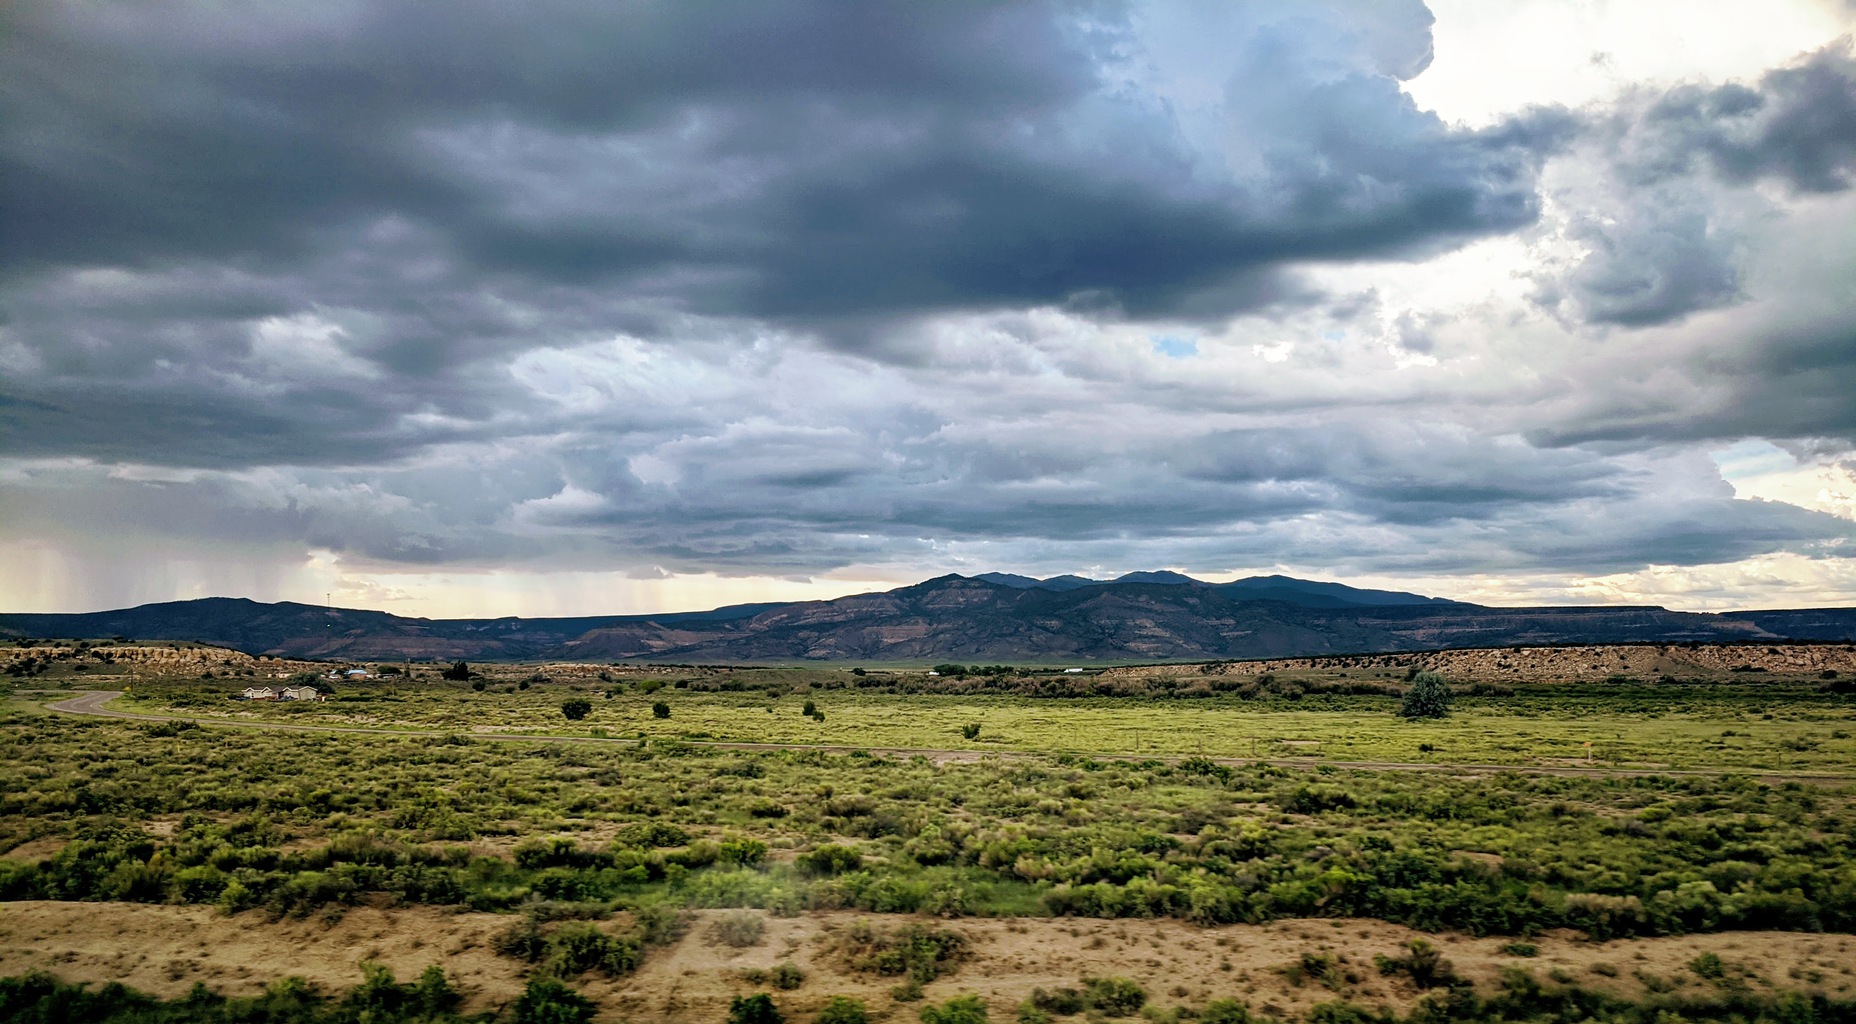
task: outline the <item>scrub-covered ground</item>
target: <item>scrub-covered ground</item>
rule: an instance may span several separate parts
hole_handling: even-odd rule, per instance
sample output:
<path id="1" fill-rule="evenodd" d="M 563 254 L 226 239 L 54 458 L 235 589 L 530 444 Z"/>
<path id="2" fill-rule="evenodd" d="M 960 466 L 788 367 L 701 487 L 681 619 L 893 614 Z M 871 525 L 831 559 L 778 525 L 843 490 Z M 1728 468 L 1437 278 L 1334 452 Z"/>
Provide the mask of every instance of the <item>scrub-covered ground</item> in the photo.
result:
<path id="1" fill-rule="evenodd" d="M 871 1019 L 909 1020 L 972 992 L 995 1021 L 1146 1015 L 1171 1019 L 1555 1019 L 1847 1019 L 1849 935 L 1856 927 L 1856 791 L 1847 783 L 1853 698 L 1814 679 L 1490 687 L 1459 679 L 1454 714 L 1438 722 L 1404 722 L 1388 692 L 1342 692 L 1339 676 L 1257 679 L 1201 697 L 1037 697 L 1019 693 L 906 693 L 907 685 L 814 670 L 590 672 L 567 682 L 533 666 L 456 684 L 425 679 L 339 684 L 326 704 L 242 704 L 227 695 L 250 679 L 139 677 L 120 709 L 185 716 L 171 723 L 72 717 L 45 710 L 55 696 L 19 693 L 0 710 L 0 941 L 0 1015 L 74 998 L 62 983 L 122 980 L 151 995 L 80 1007 L 93 1018 L 344 1019 L 527 1013 L 591 998 L 604 1020 L 726 1020 L 733 998 L 766 992 L 788 1020 L 832 1019 L 831 997 L 858 999 Z M 242 728 L 216 717 L 420 729 L 415 735 L 322 733 Z M 536 730 L 637 742 L 492 742 L 476 730 Z M 839 745 L 845 750 L 712 748 L 707 739 Z M 1321 761 L 1433 762 L 1434 770 L 1363 770 Z M 889 746 L 964 751 L 958 759 L 873 753 Z M 232 1000 L 182 1008 L 194 980 Z M 322 992 L 258 992 L 295 973 Z M 1513 763 L 1521 772 L 1455 772 L 1451 763 Z M 1576 764 L 1612 772 L 1564 777 L 1544 770 Z M 574 699 L 592 706 L 578 722 L 560 711 Z"/>

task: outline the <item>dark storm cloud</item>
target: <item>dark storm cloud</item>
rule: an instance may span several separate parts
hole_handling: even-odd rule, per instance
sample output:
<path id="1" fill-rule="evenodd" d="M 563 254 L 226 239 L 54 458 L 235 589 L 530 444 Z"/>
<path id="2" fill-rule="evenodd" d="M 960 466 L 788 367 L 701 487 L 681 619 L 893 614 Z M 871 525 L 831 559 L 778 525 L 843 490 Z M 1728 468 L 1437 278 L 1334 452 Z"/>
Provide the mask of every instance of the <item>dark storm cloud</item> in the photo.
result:
<path id="1" fill-rule="evenodd" d="M 127 522 L 153 536 L 322 549 L 371 563 L 804 574 L 861 561 L 902 560 L 953 543 L 1235 565 L 1344 559 L 1356 567 L 1620 569 L 1658 560 L 1728 559 L 1845 539 L 1847 523 L 1792 508 L 1733 502 L 1706 465 L 1669 489 L 1582 438 L 1611 441 L 1654 417 L 1617 401 L 1519 439 L 1504 422 L 1472 429 L 1448 388 L 1411 385 L 1360 344 L 1380 310 L 1371 294 L 1325 295 L 1310 265 L 1427 257 L 1537 223 L 1544 162 L 1597 147 L 1622 185 L 1617 208 L 1574 231 L 1591 255 L 1555 282 L 1577 320 L 1638 329 L 1743 299 L 1739 239 L 1687 185 L 1777 180 L 1811 195 L 1848 183 L 1837 60 L 1821 55 L 1745 88 L 1674 92 L 1611 118 L 1538 108 L 1472 131 L 1417 108 L 1399 85 L 1431 62 L 1430 12 L 1408 0 L 1154 6 L 1090 0 L 1014 3 L 380 3 L 206 7 L 178 2 L 17 7 L 0 68 L 0 452 L 35 464 L 0 482 L 0 516 L 20 529 L 108 531 Z M 1848 362 L 1808 331 L 1732 365 L 1794 398 L 1766 416 L 1776 430 L 1837 423 Z M 1339 338 L 1271 389 L 1264 363 L 1235 368 L 1217 337 L 1239 313 Z M 1164 374 L 1107 335 L 1151 323 L 1167 335 L 1203 333 Z M 1449 316 L 1407 310 L 1391 326 L 1401 353 L 1450 356 Z M 1531 397 L 1477 394 L 1464 405 L 1525 405 Z"/>
<path id="2" fill-rule="evenodd" d="M 1855 313 L 1843 318 L 1776 326 L 1763 336 L 1728 346 L 1710 347 L 1666 368 L 1674 375 L 1656 387 L 1620 391 L 1609 387 L 1594 388 L 1584 401 L 1554 417 L 1554 424 L 1530 432 L 1532 440 L 1545 445 L 1658 442 L 1725 442 L 1756 437 L 1856 448 L 1856 330 Z"/>
<path id="3" fill-rule="evenodd" d="M 1587 321 L 1630 328 L 1678 324 L 1696 312 L 1762 301 L 1681 340 L 1663 338 L 1646 348 L 1633 376 L 1657 379 L 1653 387 L 1636 380 L 1593 379 L 1579 399 L 1557 407 L 1529 436 L 1542 444 L 1728 442 L 1750 437 L 1781 439 L 1835 438 L 1856 447 L 1856 310 L 1836 266 L 1845 258 L 1841 241 L 1818 239 L 1813 221 L 1850 188 L 1856 167 L 1856 54 L 1848 38 L 1763 75 L 1751 85 L 1685 86 L 1654 95 L 1636 95 L 1625 111 L 1593 122 L 1587 138 L 1599 144 L 1616 194 L 1574 222 L 1568 234 L 1587 245 L 1589 254 L 1567 274 L 1545 279 L 1542 297 L 1550 306 L 1568 298 Z M 1748 186 L 1772 185 L 1798 210 L 1793 221 Z M 1764 264 L 1765 295 L 1748 288 L 1748 266 L 1755 258 Z"/>
<path id="4" fill-rule="evenodd" d="M 1782 504 L 1735 501 L 1704 458 L 1691 469 L 1702 476 L 1675 480 L 1584 450 L 1535 448 L 1516 438 L 1486 438 L 1458 429 L 1336 423 L 1321 429 L 1218 432 L 1135 445 L 1107 454 L 1086 438 L 1050 437 L 1038 450 L 1004 458 L 1000 438 L 951 439 L 939 430 L 886 443 L 896 424 L 877 421 L 859 430 L 806 430 L 774 425 L 670 443 L 655 450 L 675 470 L 669 483 L 644 484 L 596 447 L 562 448 L 544 458 L 522 457 L 521 489 L 461 503 L 460 519 L 515 500 L 518 534 L 492 537 L 492 548 L 476 552 L 468 528 L 430 528 L 433 559 L 478 561 L 519 548 L 551 547 L 680 571 L 818 571 L 939 537 L 1015 550 L 1061 537 L 1075 558 L 1139 564 L 1189 555 L 1200 565 L 1346 561 L 1365 571 L 1437 571 L 1473 562 L 1489 571 L 1564 569 L 1609 573 L 1659 563 L 1731 560 L 1809 545 L 1856 542 L 1856 524 Z M 442 494 L 455 469 L 374 482 L 381 493 Z M 401 544 L 387 550 L 361 544 L 354 553 L 385 559 L 405 559 Z"/>
<path id="5" fill-rule="evenodd" d="M 1389 78 L 1308 66 L 1306 36 L 1333 29 L 1333 20 L 1262 20 L 1231 41 L 1232 88 L 1253 101 L 1241 124 L 1262 165 L 1238 179 L 1182 146 L 1162 104 L 1105 83 L 1102 60 L 1132 44 L 1123 12 L 1111 4 L 840 5 L 797 1 L 778 5 L 497 5 L 392 3 L 350 8 L 198 9 L 156 3 L 108 9 L 46 3 L 21 10 L 5 54 L 5 222 L 13 268 L 235 258 L 290 261 L 329 243 L 328 227 L 392 214 L 432 228 L 473 261 L 513 272 L 626 280 L 686 268 L 726 279 L 708 287 L 666 287 L 671 297 L 718 313 L 863 313 L 1067 298 L 1090 291 L 1149 308 L 1261 264 L 1392 252 L 1509 228 L 1530 220 L 1537 139 L 1511 132 L 1461 133 L 1416 110 Z M 667 210 L 656 202 L 671 183 L 678 197 Z"/>
<path id="6" fill-rule="evenodd" d="M 1795 64 L 1766 73 L 1754 87 L 1734 84 L 1712 88 L 1694 87 L 1677 88 L 1658 100 L 1629 129 L 1623 144 L 1623 159 L 1633 175 L 1644 181 L 1679 174 L 1699 160 L 1723 180 L 1743 184 L 1771 177 L 1802 193 L 1838 192 L 1851 187 L 1851 169 L 1856 163 L 1856 60 L 1846 39 Z"/>
<path id="7" fill-rule="evenodd" d="M 1708 214 L 1691 203 L 1636 195 L 1630 208 L 1603 223 L 1588 219 L 1573 226 L 1570 235 L 1588 246 L 1592 252 L 1565 278 L 1563 285 L 1578 296 L 1581 312 L 1588 322 L 1641 328 L 1674 321 L 1701 310 L 1726 306 L 1742 297 L 1739 267 L 1735 264 L 1732 240 L 1710 224 Z"/>
<path id="8" fill-rule="evenodd" d="M 1788 66 L 1770 71 L 1752 85 L 1682 86 L 1660 93 L 1639 95 L 1619 113 L 1593 119 L 1583 133 L 1603 149 L 1618 180 L 1618 194 L 1612 207 L 1576 220 L 1571 234 L 1591 251 L 1575 269 L 1542 291 L 1549 306 L 1570 295 L 1584 320 L 1635 328 L 1673 322 L 1696 312 L 1730 305 L 1744 298 L 1736 234 L 1722 226 L 1709 194 L 1720 186 L 1746 186 L 1770 180 L 1801 196 L 1848 190 L 1856 160 L 1856 60 L 1846 39 Z"/>

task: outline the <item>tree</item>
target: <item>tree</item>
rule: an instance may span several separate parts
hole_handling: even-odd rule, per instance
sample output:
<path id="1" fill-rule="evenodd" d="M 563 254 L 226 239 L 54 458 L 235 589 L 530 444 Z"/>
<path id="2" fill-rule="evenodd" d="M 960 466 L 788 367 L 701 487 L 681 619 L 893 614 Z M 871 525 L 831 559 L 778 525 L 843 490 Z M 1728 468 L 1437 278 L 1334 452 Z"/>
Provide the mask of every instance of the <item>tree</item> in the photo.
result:
<path id="1" fill-rule="evenodd" d="M 585 719 L 592 709 L 591 701 L 579 698 L 575 698 L 563 702 L 561 706 L 562 713 L 568 720 L 577 721 Z"/>
<path id="2" fill-rule="evenodd" d="M 1451 694 L 1442 676 L 1435 672 L 1424 670 L 1415 674 L 1397 713 L 1402 717 L 1410 719 L 1427 718 L 1444 718 L 1448 713 Z"/>
<path id="3" fill-rule="evenodd" d="M 464 660 L 458 660 L 442 673 L 442 677 L 448 680 L 461 681 L 468 681 L 470 677 L 470 668 Z"/>
<path id="4" fill-rule="evenodd" d="M 661 700 L 652 704 L 652 712 L 655 719 L 668 719 L 670 716 L 670 706 Z"/>
<path id="5" fill-rule="evenodd" d="M 778 1011 L 769 995 L 764 992 L 746 997 L 737 997 L 732 1000 L 729 1013 L 728 1024 L 783 1024 L 783 1017 Z"/>

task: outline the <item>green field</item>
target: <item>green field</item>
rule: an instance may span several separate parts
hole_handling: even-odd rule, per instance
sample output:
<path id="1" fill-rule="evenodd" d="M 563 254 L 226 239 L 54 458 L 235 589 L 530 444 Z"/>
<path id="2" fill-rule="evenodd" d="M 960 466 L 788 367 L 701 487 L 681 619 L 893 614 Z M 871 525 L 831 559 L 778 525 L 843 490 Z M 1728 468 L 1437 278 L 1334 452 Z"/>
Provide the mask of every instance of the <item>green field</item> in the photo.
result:
<path id="1" fill-rule="evenodd" d="M 1608 731 L 1642 762 L 1830 771 L 1848 764 L 1848 697 L 1733 693 L 1463 699 L 1449 719 L 1420 725 L 1398 719 L 1384 696 L 1329 696 L 1282 702 L 1059 700 L 821 692 L 808 696 L 658 690 L 597 698 L 587 726 L 646 741 L 573 744 L 484 741 L 468 732 L 473 721 L 565 731 L 558 705 L 577 692 L 551 683 L 512 692 L 380 683 L 354 689 L 355 702 L 237 705 L 268 721 L 414 724 L 444 731 L 393 737 L 66 717 L 17 700 L 5 723 L 0 832 L 5 847 L 54 835 L 76 841 L 57 857 L 0 878 L 5 895 L 200 901 L 297 911 L 389 891 L 398 900 L 509 909 L 534 899 L 1000 914 L 1167 915 L 1210 921 L 1353 913 L 1428 926 L 1508 932 L 1563 926 L 1630 933 L 1741 926 L 1856 928 L 1851 784 L 1826 777 L 1774 785 L 1733 772 L 1682 777 L 1636 769 L 1574 777 L 1220 764 L 1196 752 L 1230 754 L 1247 734 L 1321 741 L 1325 759 L 1422 758 L 1492 761 L 1536 759 L 1539 744 Z M 739 751 L 686 742 L 688 737 L 880 746 L 896 743 L 1013 751 L 1013 756 L 968 761 L 810 749 Z M 130 706 L 205 711 L 229 706 L 215 683 L 147 686 Z M 139 822 L 168 820 L 172 838 L 152 838 Z M 498 841 L 497 853 L 455 845 Z M 1498 870 L 1461 851 L 1500 858 Z M 801 715 L 808 699 L 825 722 Z"/>
<path id="2" fill-rule="evenodd" d="M 337 683 L 328 702 L 244 702 L 232 698 L 251 678 L 138 678 L 116 709 L 166 718 L 141 722 L 55 713 L 45 705 L 108 679 L 52 679 L 56 693 L 17 692 L 0 707 L 0 899 L 188 904 L 331 922 L 355 906 L 443 906 L 510 915 L 497 948 L 527 964 L 538 984 L 624 976 L 677 936 L 686 910 L 738 907 L 776 916 L 835 911 L 954 918 L 1178 919 L 1205 927 L 1315 917 L 1373 918 L 1423 930 L 1497 936 L 1582 935 L 1596 941 L 1751 929 L 1856 932 L 1856 697 L 1810 680 L 1512 687 L 1475 697 L 1465 682 L 1446 719 L 1407 722 L 1385 692 L 1343 692 L 1320 679 L 1186 697 L 915 692 L 895 679 L 824 670 L 672 671 L 544 680 L 536 669 L 503 666 L 470 683 L 426 679 Z M 1846 1003 L 1785 1004 L 1770 993 L 1702 1004 L 1607 1002 L 1573 989 L 1476 995 L 1459 986 L 1451 1006 L 1414 1011 L 1411 1024 L 1495 1020 L 1511 1012 L 1542 1021 L 1843 1020 Z M 352 1000 L 436 1007 L 452 996 L 376 978 L 372 992 L 297 1010 L 217 1003 L 219 1019 L 352 1021 Z M 41 1015 L 78 997 L 41 977 L 0 982 L 0 1021 L 11 998 Z M 186 1005 L 133 1001 L 111 1021 L 188 1020 Z M 1390 1018 L 1343 1006 L 1316 1024 L 1389 1024 Z M 589 702 L 584 719 L 568 721 L 563 702 Z M 1510 765 L 1515 771 L 1452 771 L 1450 765 Z M 787 746 L 730 750 L 725 742 Z"/>
<path id="3" fill-rule="evenodd" d="M 737 692 L 699 692 L 667 686 L 644 694 L 638 686 L 569 688 L 543 684 L 507 692 L 434 682 L 345 686 L 327 703 L 233 701 L 233 687 L 202 687 L 199 683 L 148 684 L 114 706 L 140 713 L 376 727 L 711 741 L 987 751 L 1393 762 L 1498 764 L 1520 766 L 1591 765 L 1641 769 L 1736 770 L 1778 773 L 1847 773 L 1856 770 L 1856 700 L 1797 686 L 1676 688 L 1622 687 L 1609 694 L 1530 688 L 1506 697 L 1458 697 L 1449 719 L 1413 723 L 1396 717 L 1397 698 L 1368 694 L 1249 700 L 1228 695 L 1192 700 L 897 694 L 809 687 L 805 672 L 791 672 L 762 688 Z M 584 695 L 595 707 L 584 721 L 570 722 L 560 713 L 563 699 Z M 658 702 L 669 705 L 669 718 L 653 716 Z M 979 725 L 977 738 L 964 738 L 963 726 Z M 824 720 L 802 713 L 809 700 Z"/>

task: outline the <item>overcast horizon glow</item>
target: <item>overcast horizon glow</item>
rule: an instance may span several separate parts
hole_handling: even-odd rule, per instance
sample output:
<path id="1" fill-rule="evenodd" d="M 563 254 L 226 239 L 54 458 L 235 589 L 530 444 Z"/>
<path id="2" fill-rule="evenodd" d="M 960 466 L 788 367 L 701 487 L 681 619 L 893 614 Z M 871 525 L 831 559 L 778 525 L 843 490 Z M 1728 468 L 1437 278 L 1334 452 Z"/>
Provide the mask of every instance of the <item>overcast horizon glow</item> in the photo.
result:
<path id="1" fill-rule="evenodd" d="M 1695 610 L 1856 605 L 1856 5 L 1592 0 L 944 4 L 721 3 L 253 5 L 43 2 L 8 7 L 0 43 L 0 611 L 84 611 L 211 595 L 335 604 L 434 617 L 629 613 L 841 596 L 958 572 L 1107 575 L 1165 567 L 1215 581 L 1273 572 L 1494 604 L 1633 602 Z"/>

